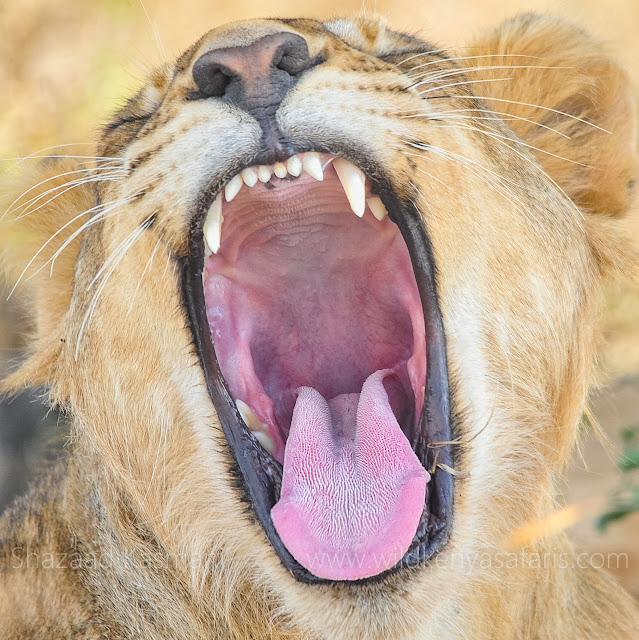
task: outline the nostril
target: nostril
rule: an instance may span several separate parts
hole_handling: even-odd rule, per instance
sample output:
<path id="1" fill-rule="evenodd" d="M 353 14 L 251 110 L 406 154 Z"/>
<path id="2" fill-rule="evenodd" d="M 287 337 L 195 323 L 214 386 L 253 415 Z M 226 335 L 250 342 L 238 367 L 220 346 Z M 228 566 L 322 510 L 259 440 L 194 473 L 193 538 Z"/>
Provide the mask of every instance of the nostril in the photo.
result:
<path id="1" fill-rule="evenodd" d="M 195 62 L 193 69 L 193 78 L 200 92 L 209 97 L 222 97 L 235 74 L 231 71 L 218 63 L 214 62 L 209 55 L 205 55 Z"/>
<path id="2" fill-rule="evenodd" d="M 279 47 L 274 57 L 273 63 L 276 68 L 286 72 L 292 76 L 296 76 L 303 72 L 310 66 L 311 62 L 306 41 L 301 37 L 294 34 L 287 34 L 286 42 Z"/>
<path id="3" fill-rule="evenodd" d="M 304 58 L 304 59 L 290 55 L 284 55 L 281 59 L 275 66 L 279 69 L 284 71 L 292 76 L 297 76 L 308 67 L 308 57 Z"/>

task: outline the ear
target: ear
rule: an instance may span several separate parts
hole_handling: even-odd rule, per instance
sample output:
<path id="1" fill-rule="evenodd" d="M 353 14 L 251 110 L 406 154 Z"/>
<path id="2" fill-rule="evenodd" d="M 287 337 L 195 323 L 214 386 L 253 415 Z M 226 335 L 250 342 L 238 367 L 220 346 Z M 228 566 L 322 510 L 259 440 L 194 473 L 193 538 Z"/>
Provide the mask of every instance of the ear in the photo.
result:
<path id="1" fill-rule="evenodd" d="M 475 94 L 492 110 L 500 112 L 523 141 L 540 151 L 532 150 L 544 169 L 583 211 L 614 216 L 622 215 L 630 206 L 638 169 L 636 146 L 636 109 L 627 75 L 615 61 L 607 55 L 601 46 L 582 30 L 556 17 L 524 14 L 504 23 L 493 32 L 471 43 L 468 55 L 472 57 L 463 63 L 478 68 L 470 73 L 470 79 L 489 80 L 472 85 Z"/>
<path id="2" fill-rule="evenodd" d="M 74 270 L 82 239 L 81 233 L 76 233 L 87 219 L 96 200 L 90 181 L 91 171 L 71 158 L 61 157 L 41 162 L 36 166 L 22 172 L 19 180 L 14 180 L 12 184 L 2 184 L 0 207 L 0 253 L 7 281 L 12 294 L 26 298 L 26 307 L 31 313 L 35 335 L 31 343 L 33 354 L 23 365 L 20 370 L 5 380 L 2 386 L 7 389 L 51 382 L 53 369 L 63 340 L 63 320 L 69 307 L 73 286 Z"/>

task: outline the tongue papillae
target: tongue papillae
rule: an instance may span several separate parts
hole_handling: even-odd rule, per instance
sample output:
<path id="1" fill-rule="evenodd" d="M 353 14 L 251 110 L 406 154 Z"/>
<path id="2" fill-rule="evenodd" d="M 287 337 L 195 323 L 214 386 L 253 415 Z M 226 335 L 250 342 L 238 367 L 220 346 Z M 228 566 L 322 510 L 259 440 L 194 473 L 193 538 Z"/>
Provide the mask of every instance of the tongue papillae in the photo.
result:
<path id="1" fill-rule="evenodd" d="M 355 580 L 375 575 L 392 567 L 403 557 L 412 540 L 424 507 L 426 486 L 429 476 L 413 452 L 394 415 L 383 382 L 389 370 L 380 370 L 370 375 L 359 394 L 343 394 L 327 401 L 314 389 L 305 386 L 299 390 L 286 446 L 281 497 L 270 514 L 284 544 L 297 561 L 318 577 L 336 580 Z"/>
<path id="2" fill-rule="evenodd" d="M 243 189 L 234 201 L 224 205 L 221 249 L 207 259 L 205 291 L 208 318 L 218 361 L 232 397 L 252 409 L 251 428 L 261 438 L 271 438 L 273 457 L 283 465 L 281 496 L 270 515 L 283 544 L 302 566 L 318 577 L 335 580 L 356 580 L 379 574 L 399 562 L 413 541 L 424 507 L 428 475 L 409 444 L 421 411 L 426 368 L 424 318 L 408 251 L 397 227 L 387 218 L 379 222 L 368 209 L 362 219 L 353 214 L 333 168 L 327 168 L 323 184 L 304 174 L 299 179 Z"/>

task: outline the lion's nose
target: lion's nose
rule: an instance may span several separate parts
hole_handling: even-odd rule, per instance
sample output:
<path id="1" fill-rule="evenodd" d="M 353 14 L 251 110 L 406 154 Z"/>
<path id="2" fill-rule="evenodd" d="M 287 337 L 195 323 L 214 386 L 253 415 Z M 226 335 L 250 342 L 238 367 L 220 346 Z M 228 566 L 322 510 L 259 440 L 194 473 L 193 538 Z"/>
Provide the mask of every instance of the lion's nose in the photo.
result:
<path id="1" fill-rule="evenodd" d="M 211 50 L 200 57 L 193 66 L 193 78 L 200 92 L 208 97 L 223 98 L 251 112 L 264 110 L 274 113 L 287 92 L 297 81 L 300 74 L 311 66 L 307 43 L 301 36 L 286 31 L 265 36 L 246 46 L 236 46 Z"/>

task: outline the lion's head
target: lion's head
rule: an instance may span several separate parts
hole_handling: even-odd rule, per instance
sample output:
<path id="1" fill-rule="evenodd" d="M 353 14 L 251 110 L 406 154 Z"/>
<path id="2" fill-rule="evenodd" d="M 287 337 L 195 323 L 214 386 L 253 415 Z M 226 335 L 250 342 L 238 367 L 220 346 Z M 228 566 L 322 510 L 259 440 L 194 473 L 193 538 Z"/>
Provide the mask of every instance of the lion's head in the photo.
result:
<path id="1" fill-rule="evenodd" d="M 35 185 L 10 209 L 8 232 L 21 240 L 5 248 L 17 278 L 32 289 L 38 329 L 32 356 L 7 384 L 44 383 L 73 416 L 73 449 L 68 482 L 80 520 L 102 536 L 90 542 L 103 551 L 129 549 L 145 558 L 171 558 L 170 569 L 200 613 L 217 601 L 220 630 L 303 629 L 332 637 L 409 637 L 425 624 L 464 628 L 470 601 L 487 603 L 508 591 L 515 604 L 534 576 L 502 567 L 458 568 L 454 558 L 501 551 L 513 532 L 551 509 L 554 478 L 568 457 L 585 402 L 593 356 L 595 308 L 602 277 L 624 264 L 612 218 L 627 210 L 636 169 L 632 105 L 624 73 L 581 31 L 560 21 L 530 15 L 511 20 L 458 56 L 387 28 L 377 20 L 269 20 L 230 24 L 207 33 L 171 65 L 158 69 L 103 130 L 93 167 L 69 157 L 43 163 L 28 179 Z M 126 585 L 126 566 L 109 568 Z M 130 597 L 126 586 L 110 598 Z M 348 636 L 344 624 L 362 631 Z"/>

